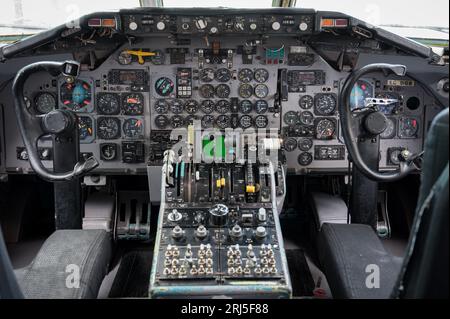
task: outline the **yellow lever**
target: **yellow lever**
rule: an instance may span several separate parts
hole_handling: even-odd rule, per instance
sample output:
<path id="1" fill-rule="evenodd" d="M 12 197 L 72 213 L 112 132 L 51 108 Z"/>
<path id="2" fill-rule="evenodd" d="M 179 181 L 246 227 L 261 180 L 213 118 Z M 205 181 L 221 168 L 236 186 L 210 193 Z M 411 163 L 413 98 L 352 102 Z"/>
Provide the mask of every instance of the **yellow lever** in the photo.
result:
<path id="1" fill-rule="evenodd" d="M 143 50 L 141 49 L 139 50 L 126 50 L 125 52 L 131 55 L 137 56 L 138 58 L 138 63 L 140 64 L 144 64 L 145 62 L 144 57 L 151 57 L 156 55 L 156 53 L 152 52 L 141 51 Z"/>

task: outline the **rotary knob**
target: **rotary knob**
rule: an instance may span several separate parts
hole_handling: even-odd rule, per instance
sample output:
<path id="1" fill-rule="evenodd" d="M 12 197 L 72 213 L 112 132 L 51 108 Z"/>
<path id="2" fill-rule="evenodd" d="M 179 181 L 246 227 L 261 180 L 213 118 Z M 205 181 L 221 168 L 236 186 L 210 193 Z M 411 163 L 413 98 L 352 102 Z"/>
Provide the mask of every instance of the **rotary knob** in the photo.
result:
<path id="1" fill-rule="evenodd" d="M 179 226 L 175 226 L 172 230 L 172 236 L 173 238 L 179 240 L 177 239 L 181 239 L 184 235 L 184 232 L 182 228 Z"/>
<path id="2" fill-rule="evenodd" d="M 261 207 L 258 211 L 258 220 L 261 222 L 266 222 L 267 218 L 267 213 L 265 208 L 263 207 Z"/>
<path id="3" fill-rule="evenodd" d="M 129 27 L 130 30 L 134 31 L 138 29 L 138 24 L 136 22 L 132 21 L 133 22 L 130 22 L 128 27 Z"/>
<path id="4" fill-rule="evenodd" d="M 299 30 L 303 32 L 307 30 L 308 28 L 308 24 L 304 22 L 302 22 L 301 24 L 300 22 L 299 29 Z"/>
<path id="5" fill-rule="evenodd" d="M 280 30 L 281 26 L 281 25 L 278 21 L 274 21 L 276 22 L 273 22 L 271 26 L 272 28 L 272 30 L 276 31 Z"/>
<path id="6" fill-rule="evenodd" d="M 265 236 L 266 238 L 267 233 L 266 228 L 262 226 L 261 226 L 257 227 L 257 228 L 255 232 L 255 236 L 260 239 L 264 238 Z"/>
<path id="7" fill-rule="evenodd" d="M 164 22 L 163 21 L 159 21 L 156 25 L 157 30 L 162 31 L 166 28 L 166 26 Z"/>
<path id="8" fill-rule="evenodd" d="M 204 239 L 207 236 L 208 232 L 208 231 L 205 226 L 201 225 L 196 229 L 195 233 L 196 237 L 200 239 Z"/>
<path id="9" fill-rule="evenodd" d="M 257 28 L 257 24 L 255 23 L 251 23 L 249 27 L 251 29 L 249 30 L 255 31 Z"/>
<path id="10" fill-rule="evenodd" d="M 232 226 L 234 227 L 230 230 L 230 233 L 231 237 L 236 238 L 238 238 L 242 237 L 243 234 L 242 229 L 239 225 L 235 224 L 237 225 Z"/>
<path id="11" fill-rule="evenodd" d="M 207 26 L 207 21 L 201 18 L 196 20 L 195 19 L 195 24 L 197 28 L 197 29 L 202 30 L 204 30 Z"/>
<path id="12" fill-rule="evenodd" d="M 229 208 L 226 205 L 222 204 L 216 204 L 209 210 L 210 218 L 210 223 L 215 226 L 222 226 L 226 224 L 229 212 Z"/>
<path id="13" fill-rule="evenodd" d="M 177 222 L 181 220 L 182 218 L 182 214 L 177 211 L 179 210 L 173 209 L 168 215 L 168 220 L 171 222 Z"/>

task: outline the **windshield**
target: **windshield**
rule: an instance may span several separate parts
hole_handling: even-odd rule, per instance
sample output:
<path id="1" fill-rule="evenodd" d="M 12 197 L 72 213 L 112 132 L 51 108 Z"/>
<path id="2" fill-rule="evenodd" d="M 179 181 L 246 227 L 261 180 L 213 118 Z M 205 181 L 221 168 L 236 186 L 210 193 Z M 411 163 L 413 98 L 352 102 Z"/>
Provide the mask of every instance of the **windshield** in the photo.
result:
<path id="1" fill-rule="evenodd" d="M 354 0 L 298 0 L 295 7 L 312 8 L 318 10 L 338 11 L 348 14 L 375 25 L 396 27 L 400 26 L 417 27 L 430 27 L 448 35 L 443 37 L 448 39 L 449 15 L 449 0 L 433 0 L 431 6 L 429 1 L 417 0 L 370 0 L 364 3 L 360 2 L 356 5 Z M 146 0 L 109 0 L 105 1 L 81 0 L 2 0 L 2 9 L 0 13 L 0 35 L 10 35 L 31 34 L 51 28 L 91 12 L 116 10 L 127 8 L 139 7 L 141 2 L 145 4 Z M 191 1 L 181 0 L 159 0 L 166 7 L 212 7 L 223 6 L 239 8 L 263 8 L 272 6 L 272 0 L 195 0 Z"/>

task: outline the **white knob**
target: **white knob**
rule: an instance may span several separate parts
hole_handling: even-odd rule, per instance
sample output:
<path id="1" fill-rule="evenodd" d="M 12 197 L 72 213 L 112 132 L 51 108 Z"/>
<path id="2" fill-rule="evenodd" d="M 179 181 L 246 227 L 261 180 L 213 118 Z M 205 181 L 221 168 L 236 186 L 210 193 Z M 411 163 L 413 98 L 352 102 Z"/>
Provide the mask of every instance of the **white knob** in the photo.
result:
<path id="1" fill-rule="evenodd" d="M 251 23 L 249 27 L 250 27 L 251 30 L 256 30 L 257 26 L 255 23 Z"/>
<path id="2" fill-rule="evenodd" d="M 210 29 L 210 33 L 215 34 L 219 31 L 218 30 L 217 27 L 213 27 Z"/>
<path id="3" fill-rule="evenodd" d="M 304 22 L 302 22 L 299 26 L 300 31 L 306 31 L 308 28 L 308 24 Z"/>
<path id="4" fill-rule="evenodd" d="M 133 31 L 137 30 L 138 28 L 138 24 L 135 22 L 130 22 L 129 25 L 129 29 Z"/>
<path id="5" fill-rule="evenodd" d="M 278 22 L 276 21 L 272 23 L 272 28 L 274 31 L 278 31 L 281 27 L 281 24 Z"/>
<path id="6" fill-rule="evenodd" d="M 161 22 L 158 22 L 156 26 L 158 30 L 162 31 L 162 30 L 166 29 L 164 28 L 166 27 L 164 22 L 160 21 Z"/>
<path id="7" fill-rule="evenodd" d="M 261 207 L 258 212 L 258 220 L 262 222 L 265 222 L 267 218 L 267 216 L 266 209 L 262 207 Z"/>

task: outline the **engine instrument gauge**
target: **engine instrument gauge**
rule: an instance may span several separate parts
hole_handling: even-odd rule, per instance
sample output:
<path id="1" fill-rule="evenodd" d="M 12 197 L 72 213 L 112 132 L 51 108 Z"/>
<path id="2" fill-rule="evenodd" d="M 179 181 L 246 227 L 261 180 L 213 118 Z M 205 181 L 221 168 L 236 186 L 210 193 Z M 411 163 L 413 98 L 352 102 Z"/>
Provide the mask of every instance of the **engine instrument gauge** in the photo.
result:
<path id="1" fill-rule="evenodd" d="M 216 111 L 219 113 L 223 114 L 228 113 L 230 112 L 231 104 L 226 100 L 219 100 L 216 105 Z"/>
<path id="2" fill-rule="evenodd" d="M 94 126 L 92 118 L 88 116 L 79 116 L 78 118 L 78 122 L 79 138 L 81 143 L 89 143 L 93 141 L 94 139 Z"/>
<path id="3" fill-rule="evenodd" d="M 264 84 L 259 84 L 255 86 L 254 91 L 254 95 L 259 98 L 265 98 L 269 94 L 269 90 L 267 86 Z"/>
<path id="4" fill-rule="evenodd" d="M 334 113 L 336 109 L 337 105 L 336 95 L 332 94 L 317 94 L 315 100 L 315 113 L 318 115 L 330 115 Z"/>
<path id="5" fill-rule="evenodd" d="M 253 87 L 249 84 L 246 83 L 239 86 L 238 92 L 239 96 L 245 99 L 249 98 L 252 96 L 253 92 Z"/>
<path id="6" fill-rule="evenodd" d="M 283 116 L 284 123 L 290 126 L 295 125 L 298 121 L 298 113 L 294 111 L 287 111 L 289 112 L 285 113 L 284 118 Z"/>
<path id="7" fill-rule="evenodd" d="M 417 138 L 418 136 L 419 126 L 419 122 L 416 118 L 410 117 L 403 117 L 399 119 L 399 125 L 398 134 L 400 138 L 407 139 Z"/>
<path id="8" fill-rule="evenodd" d="M 169 125 L 170 121 L 167 116 L 163 115 L 160 115 L 156 116 L 154 121 L 155 125 L 158 129 L 164 129 Z"/>
<path id="9" fill-rule="evenodd" d="M 170 111 L 175 114 L 179 114 L 183 112 L 184 108 L 183 101 L 179 99 L 174 99 L 169 103 Z"/>
<path id="10" fill-rule="evenodd" d="M 261 114 L 265 113 L 267 112 L 269 107 L 267 101 L 263 100 L 259 100 L 255 102 L 255 109 L 256 113 Z"/>
<path id="11" fill-rule="evenodd" d="M 312 96 L 308 95 L 305 95 L 301 97 L 299 101 L 299 106 L 303 109 L 309 109 L 313 107 L 314 105 L 314 99 Z"/>
<path id="12" fill-rule="evenodd" d="M 165 96 L 169 96 L 174 90 L 174 83 L 170 78 L 166 77 L 162 77 L 155 81 L 155 89 L 158 95 L 165 97 Z"/>
<path id="13" fill-rule="evenodd" d="M 258 115 L 254 120 L 255 126 L 258 128 L 263 128 L 267 127 L 268 123 L 268 118 L 264 115 Z"/>
<path id="14" fill-rule="evenodd" d="M 99 117 L 97 120 L 97 135 L 99 139 L 103 139 L 108 140 L 120 138 L 120 121 L 118 118 L 108 117 Z"/>
<path id="15" fill-rule="evenodd" d="M 227 82 L 231 79 L 232 75 L 230 71 L 228 69 L 224 68 L 219 68 L 215 73 L 215 79 L 219 82 L 223 82 L 221 83 Z"/>
<path id="16" fill-rule="evenodd" d="M 400 97 L 397 93 L 391 92 L 385 92 L 381 93 L 377 93 L 376 98 L 386 102 L 386 104 L 380 105 L 379 103 L 378 107 L 379 111 L 385 114 L 385 115 L 389 115 L 397 113 L 400 103 L 401 98 Z"/>
<path id="17" fill-rule="evenodd" d="M 301 138 L 298 142 L 298 146 L 301 151 L 308 151 L 312 148 L 313 144 L 313 140 L 309 138 Z"/>
<path id="18" fill-rule="evenodd" d="M 92 87 L 88 82 L 78 79 L 71 83 L 64 82 L 60 88 L 60 99 L 63 107 L 71 110 L 75 112 L 93 112 L 92 95 Z"/>
<path id="19" fill-rule="evenodd" d="M 203 100 L 200 106 L 201 111 L 206 114 L 209 114 L 213 112 L 215 107 L 215 105 L 213 101 L 211 100 Z"/>
<path id="20" fill-rule="evenodd" d="M 336 126 L 335 122 L 330 119 L 324 118 L 325 119 L 320 119 L 317 123 L 315 129 L 315 134 L 317 139 L 322 140 L 328 140 L 333 138 L 335 134 L 336 130 Z"/>
<path id="21" fill-rule="evenodd" d="M 97 111 L 99 114 L 108 115 L 116 115 L 120 113 L 120 100 L 118 95 L 113 93 L 98 93 L 97 96 Z"/>
<path id="22" fill-rule="evenodd" d="M 300 123 L 301 123 L 305 125 L 312 125 L 314 122 L 314 116 L 311 112 L 307 111 L 304 111 L 300 113 L 299 119 Z"/>
<path id="23" fill-rule="evenodd" d="M 303 153 L 300 153 L 297 160 L 299 164 L 299 165 L 303 166 L 307 166 L 311 164 L 313 160 L 313 157 L 311 153 L 305 152 L 301 152 Z"/>
<path id="24" fill-rule="evenodd" d="M 229 116 L 222 114 L 217 117 L 216 122 L 217 127 L 221 128 L 219 129 L 224 129 L 230 127 L 230 125 L 231 121 Z"/>
<path id="25" fill-rule="evenodd" d="M 155 102 L 154 106 L 154 110 L 159 114 L 165 114 L 168 112 L 169 108 L 169 102 L 168 104 L 167 100 L 162 99 L 159 99 Z"/>
<path id="26" fill-rule="evenodd" d="M 197 115 L 190 115 L 185 118 L 185 124 L 188 125 L 194 125 L 194 122 L 199 119 Z"/>
<path id="27" fill-rule="evenodd" d="M 220 98 L 228 98 L 230 94 L 231 91 L 229 86 L 225 84 L 220 84 L 216 87 L 215 92 L 215 94 Z"/>
<path id="28" fill-rule="evenodd" d="M 285 139 L 283 143 L 284 148 L 287 152 L 291 152 L 295 150 L 297 147 L 297 140 L 295 138 L 291 137 L 290 137 L 286 139 Z"/>
<path id="29" fill-rule="evenodd" d="M 255 81 L 259 83 L 263 83 L 267 81 L 269 78 L 269 73 L 266 69 L 260 68 L 261 69 L 256 69 L 254 73 L 254 77 Z"/>
<path id="30" fill-rule="evenodd" d="M 141 138 L 143 134 L 143 121 L 140 119 L 134 118 L 130 118 L 125 120 L 123 124 L 123 128 L 124 136 L 128 138 Z"/>
<path id="31" fill-rule="evenodd" d="M 179 128 L 184 126 L 185 125 L 185 121 L 183 117 L 179 115 L 174 115 L 170 120 L 170 121 L 172 128 Z"/>
<path id="32" fill-rule="evenodd" d="M 48 113 L 56 108 L 56 104 L 57 104 L 55 96 L 53 94 L 46 92 L 42 92 L 38 94 L 37 94 L 35 98 L 35 101 L 36 109 L 39 113 L 44 114 Z"/>
<path id="33" fill-rule="evenodd" d="M 246 68 L 239 70 L 238 77 L 239 81 L 244 82 L 242 83 L 247 83 L 252 81 L 253 77 L 253 71 L 250 69 Z"/>
<path id="34" fill-rule="evenodd" d="M 116 159 L 117 155 L 117 144 L 111 143 L 104 143 L 100 144 L 100 156 L 102 160 L 107 161 L 111 161 Z"/>
<path id="35" fill-rule="evenodd" d="M 363 108 L 366 106 L 365 101 L 368 98 L 373 98 L 374 96 L 374 87 L 369 81 L 365 80 L 359 80 L 354 86 L 351 93 L 350 98 L 350 106 L 351 110 L 353 110 Z"/>
<path id="36" fill-rule="evenodd" d="M 204 117 L 203 115 L 201 122 L 202 128 L 212 128 L 214 126 L 215 120 L 214 116 L 210 115 L 205 115 Z"/>
<path id="37" fill-rule="evenodd" d="M 200 87 L 199 90 L 200 95 L 204 98 L 210 98 L 214 97 L 214 95 L 215 91 L 213 86 L 209 84 L 205 84 Z"/>
<path id="38" fill-rule="evenodd" d="M 249 115 L 244 115 L 240 117 L 239 122 L 239 126 L 244 129 L 250 128 L 252 126 L 253 122 L 253 120 L 251 116 Z"/>
<path id="39" fill-rule="evenodd" d="M 144 111 L 144 99 L 142 94 L 140 93 L 131 93 L 123 95 L 122 100 L 122 105 L 123 113 L 126 115 L 142 115 Z"/>
<path id="40" fill-rule="evenodd" d="M 241 100 L 239 104 L 239 111 L 244 114 L 248 114 L 252 111 L 253 107 L 253 105 L 251 101 L 249 100 Z"/>
<path id="41" fill-rule="evenodd" d="M 395 137 L 396 131 L 396 122 L 395 118 L 387 118 L 387 126 L 384 132 L 380 134 L 380 138 L 385 139 L 391 139 Z"/>
<path id="42" fill-rule="evenodd" d="M 190 114 L 195 114 L 198 110 L 199 109 L 198 102 L 194 100 L 190 99 L 192 100 L 188 100 L 185 105 L 185 111 Z"/>
<path id="43" fill-rule="evenodd" d="M 208 68 L 201 70 L 201 71 L 199 76 L 201 81 L 207 83 L 212 82 L 214 79 L 215 74 L 213 69 L 209 68 Z"/>

